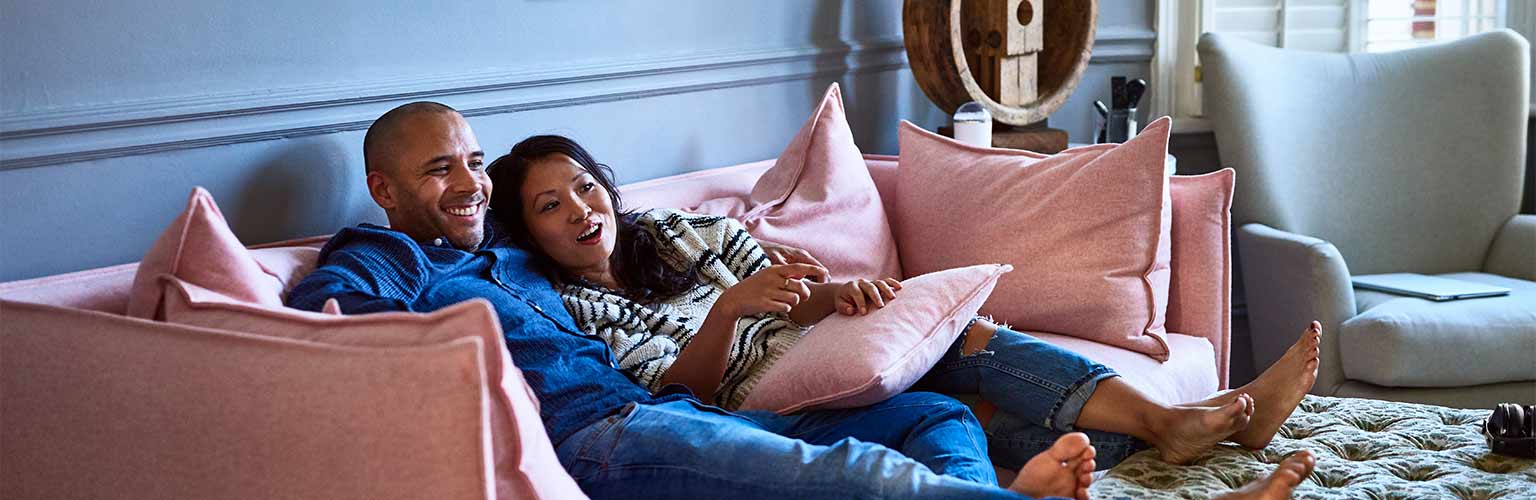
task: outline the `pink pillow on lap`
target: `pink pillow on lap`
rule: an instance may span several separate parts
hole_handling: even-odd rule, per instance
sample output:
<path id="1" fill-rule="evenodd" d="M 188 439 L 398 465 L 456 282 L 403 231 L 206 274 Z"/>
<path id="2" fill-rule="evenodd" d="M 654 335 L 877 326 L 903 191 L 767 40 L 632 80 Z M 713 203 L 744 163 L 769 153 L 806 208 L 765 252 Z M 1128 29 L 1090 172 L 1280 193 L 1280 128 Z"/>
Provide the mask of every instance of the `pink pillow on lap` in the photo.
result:
<path id="1" fill-rule="evenodd" d="M 498 498 L 586 498 L 559 463 L 540 417 L 537 399 L 510 358 L 496 315 L 488 303 L 478 299 L 460 303 L 429 314 L 393 313 L 341 316 L 332 299 L 327 301 L 327 312 L 321 313 L 243 303 L 168 275 L 162 278 L 165 299 L 164 312 L 168 322 L 335 345 L 367 347 L 395 347 L 431 345 L 465 337 L 478 337 L 485 347 L 486 379 L 493 384 L 490 396 L 492 406 L 491 421 Z"/>
<path id="2" fill-rule="evenodd" d="M 730 216 L 742 222 L 754 238 L 804 248 L 828 267 L 835 280 L 859 278 L 876 279 L 902 276 L 896 244 L 879 194 L 847 123 L 839 87 L 834 83 L 828 89 L 817 109 L 771 167 L 757 181 L 748 200 L 732 197 L 710 200 L 688 210 L 693 212 Z"/>
<path id="3" fill-rule="evenodd" d="M 742 409 L 770 410 L 783 414 L 809 410 L 861 407 L 882 401 L 907 389 L 931 369 L 988 297 L 1001 275 L 1012 269 L 1006 265 L 979 265 L 936 272 L 905 280 L 896 300 L 864 316 L 846 316 L 835 313 L 817 324 L 769 369 L 743 404 Z"/>
<path id="4" fill-rule="evenodd" d="M 1001 280 L 982 311 L 1020 330 L 1052 332 L 1098 341 L 1166 360 L 1168 353 L 1164 327 L 1168 298 L 1171 211 L 1164 165 L 1170 120 L 1160 119 L 1148 125 L 1141 134 L 1122 145 L 1098 145 L 1071 149 L 1056 155 L 966 146 L 903 121 L 901 127 L 895 222 L 903 267 L 910 275 L 994 261 L 1011 264 L 1018 270 Z"/>

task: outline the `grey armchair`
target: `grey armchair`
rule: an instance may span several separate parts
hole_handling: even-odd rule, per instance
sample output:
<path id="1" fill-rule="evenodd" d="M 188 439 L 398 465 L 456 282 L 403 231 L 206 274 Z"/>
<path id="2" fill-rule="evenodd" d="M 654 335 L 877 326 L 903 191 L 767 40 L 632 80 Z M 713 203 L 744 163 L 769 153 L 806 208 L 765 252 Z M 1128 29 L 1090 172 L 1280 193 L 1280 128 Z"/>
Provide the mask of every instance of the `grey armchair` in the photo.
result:
<path id="1" fill-rule="evenodd" d="M 1464 407 L 1486 407 L 1498 401 L 1536 402 L 1536 215 L 1518 215 L 1525 161 L 1530 96 L 1529 43 L 1513 31 L 1501 30 L 1421 48 L 1377 54 L 1337 54 L 1278 49 L 1215 33 L 1202 36 L 1198 48 L 1204 70 L 1204 111 L 1213 123 L 1221 162 L 1238 170 L 1233 211 L 1256 365 L 1261 370 L 1277 359 L 1313 318 L 1326 327 L 1315 394 L 1412 401 Z M 1352 289 L 1351 275 L 1410 272 L 1495 284 L 1515 290 L 1507 297 L 1438 302 Z"/>

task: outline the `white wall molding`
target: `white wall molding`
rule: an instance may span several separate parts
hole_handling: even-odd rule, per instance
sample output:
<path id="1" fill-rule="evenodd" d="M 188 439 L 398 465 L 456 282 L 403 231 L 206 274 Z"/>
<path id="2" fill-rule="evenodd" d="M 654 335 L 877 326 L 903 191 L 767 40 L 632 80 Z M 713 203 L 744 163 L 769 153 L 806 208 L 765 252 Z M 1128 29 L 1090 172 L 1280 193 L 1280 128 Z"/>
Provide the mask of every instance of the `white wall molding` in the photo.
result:
<path id="1" fill-rule="evenodd" d="M 907 67 L 904 46 L 899 36 L 837 46 L 704 52 L 639 60 L 607 61 L 587 65 L 473 72 L 465 74 L 346 83 L 229 94 L 189 96 L 43 110 L 0 116 L 0 171 L 366 129 L 375 117 L 401 103 L 432 99 L 451 105 L 471 117 L 775 83 L 849 74 L 898 70 Z M 1091 64 L 1151 61 L 1156 40 L 1155 31 L 1133 28 L 1112 28 L 1098 31 Z"/>
<path id="2" fill-rule="evenodd" d="M 636 61 L 511 71 L 495 71 L 274 90 L 269 92 L 171 98 L 58 109 L 0 117 L 0 171 L 160 152 L 365 129 L 374 118 L 396 105 L 417 100 L 438 100 L 458 108 L 469 117 L 764 84 L 840 74 L 895 70 L 906 67 L 904 47 L 900 38 L 886 38 L 839 47 L 800 47 L 787 49 L 709 52 Z"/>
<path id="3" fill-rule="evenodd" d="M 1106 63 L 1147 62 L 1153 59 L 1157 36 L 1155 31 L 1138 28 L 1117 28 L 1101 29 L 1097 31 L 1093 52 L 1090 58 L 1090 63 Z"/>

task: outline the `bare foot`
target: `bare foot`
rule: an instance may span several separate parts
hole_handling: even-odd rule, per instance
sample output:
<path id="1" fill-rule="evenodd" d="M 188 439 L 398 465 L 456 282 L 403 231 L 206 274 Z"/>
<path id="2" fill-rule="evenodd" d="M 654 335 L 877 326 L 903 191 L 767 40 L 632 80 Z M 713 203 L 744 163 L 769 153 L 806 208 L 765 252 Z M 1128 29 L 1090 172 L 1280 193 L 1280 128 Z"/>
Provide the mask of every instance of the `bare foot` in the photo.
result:
<path id="1" fill-rule="evenodd" d="M 1030 459 L 1020 470 L 1008 489 L 1035 498 L 1051 496 L 1075 498 L 1079 500 L 1088 500 L 1088 489 L 1096 465 L 1094 461 L 1095 451 L 1086 434 L 1074 432 L 1062 436 L 1047 450 Z"/>
<path id="2" fill-rule="evenodd" d="M 1283 460 L 1272 473 L 1265 477 L 1254 481 L 1234 491 L 1215 498 L 1226 500 L 1275 500 L 1291 498 L 1293 491 L 1311 472 L 1315 465 L 1315 458 L 1307 451 L 1299 451 Z"/>
<path id="3" fill-rule="evenodd" d="M 1227 403 L 1218 407 L 1177 406 L 1160 422 L 1153 422 L 1154 437 L 1152 441 L 1164 461 L 1175 464 L 1184 464 L 1200 456 L 1213 446 L 1249 425 L 1254 407 L 1251 397 L 1245 394 L 1237 394 Z"/>
<path id="4" fill-rule="evenodd" d="M 1319 360 L 1321 324 L 1314 320 L 1308 328 L 1278 361 L 1252 382 L 1237 389 L 1191 406 L 1210 406 L 1224 404 L 1237 394 L 1249 394 L 1253 399 L 1256 407 L 1249 426 L 1233 434 L 1229 440 L 1251 449 L 1261 449 L 1269 444 L 1285 420 L 1290 416 L 1304 396 L 1314 386 Z"/>

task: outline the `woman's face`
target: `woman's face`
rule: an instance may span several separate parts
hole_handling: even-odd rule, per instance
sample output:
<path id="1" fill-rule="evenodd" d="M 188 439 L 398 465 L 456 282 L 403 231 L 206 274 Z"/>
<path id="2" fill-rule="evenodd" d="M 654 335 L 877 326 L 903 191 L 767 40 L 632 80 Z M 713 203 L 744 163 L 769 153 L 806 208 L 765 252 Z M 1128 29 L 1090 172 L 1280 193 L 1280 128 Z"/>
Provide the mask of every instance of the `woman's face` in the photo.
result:
<path id="1" fill-rule="evenodd" d="M 523 219 L 535 243 L 559 265 L 564 272 L 594 279 L 608 272 L 608 259 L 615 247 L 617 230 L 614 209 L 608 192 L 579 164 L 563 154 L 551 154 L 532 162 L 527 176 L 520 189 L 524 205 L 521 209 Z"/>

